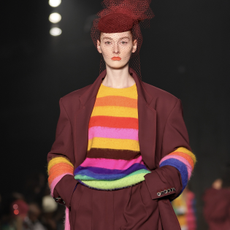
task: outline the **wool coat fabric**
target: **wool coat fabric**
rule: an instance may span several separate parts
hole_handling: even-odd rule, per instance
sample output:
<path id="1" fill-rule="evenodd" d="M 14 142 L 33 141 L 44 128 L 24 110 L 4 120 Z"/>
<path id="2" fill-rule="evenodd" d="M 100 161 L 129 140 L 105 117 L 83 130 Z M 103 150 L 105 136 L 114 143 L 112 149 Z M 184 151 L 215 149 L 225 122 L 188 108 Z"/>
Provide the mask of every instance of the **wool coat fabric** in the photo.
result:
<path id="1" fill-rule="evenodd" d="M 148 227 L 138 228 L 141 230 L 180 230 L 179 224 L 170 202 L 180 194 L 182 190 L 182 184 L 181 173 L 177 168 L 167 165 L 159 167 L 160 160 L 180 147 L 190 150 L 188 134 L 183 118 L 181 102 L 176 97 L 165 91 L 143 82 L 131 68 L 130 72 L 136 83 L 138 94 L 139 143 L 143 160 L 147 167 L 152 172 L 145 176 L 145 181 L 140 185 L 133 186 L 132 191 L 129 189 L 120 189 L 126 191 L 131 191 L 125 193 L 135 194 L 138 189 L 146 195 L 149 199 L 150 204 L 153 200 L 155 207 L 151 211 L 152 215 L 150 219 L 158 223 L 150 228 Z M 75 169 L 83 162 L 86 157 L 88 140 L 88 125 L 98 90 L 107 71 L 103 71 L 99 76 L 94 83 L 67 95 L 60 99 L 60 115 L 57 126 L 56 134 L 56 138 L 51 150 L 48 154 L 48 162 L 55 157 L 64 157 L 70 161 Z M 81 190 L 84 194 L 89 193 L 88 197 L 97 196 L 106 191 L 99 191 L 84 187 L 77 182 L 72 175 L 65 175 L 56 183 L 53 189 L 53 195 L 55 198 L 60 197 L 58 200 L 63 202 L 70 211 L 70 221 L 71 229 L 77 229 L 72 220 L 79 216 L 74 217 L 71 211 L 80 198 L 77 198 Z M 137 229 L 134 227 L 118 227 L 113 229 Z M 103 230 L 102 227 L 91 227 L 95 230 Z M 124 197 L 127 195 L 120 193 L 119 197 Z M 110 196 L 108 190 L 104 197 Z M 97 202 L 100 204 L 100 197 Z M 145 199 L 144 203 L 148 202 Z"/>

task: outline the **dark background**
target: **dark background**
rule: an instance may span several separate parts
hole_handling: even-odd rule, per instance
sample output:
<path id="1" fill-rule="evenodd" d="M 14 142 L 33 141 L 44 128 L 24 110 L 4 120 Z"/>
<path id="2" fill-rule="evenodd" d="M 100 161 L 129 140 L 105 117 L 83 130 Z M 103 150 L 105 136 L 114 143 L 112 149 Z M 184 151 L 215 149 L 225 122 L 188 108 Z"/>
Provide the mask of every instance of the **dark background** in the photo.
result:
<path id="1" fill-rule="evenodd" d="M 3 197 L 13 191 L 21 191 L 26 178 L 35 172 L 46 173 L 46 156 L 54 140 L 55 130 L 59 112 L 58 102 L 59 98 L 72 91 L 93 82 L 99 72 L 99 57 L 90 37 L 90 29 L 93 17 L 101 9 L 100 0 L 73 0 L 63 1 L 59 7 L 53 8 L 48 5 L 48 1 L 26 0 L 21 1 L 11 0 L 1 4 L 1 50 L 0 54 L 1 62 L 1 149 L 0 172 L 0 193 Z M 182 100 L 185 121 L 189 132 L 191 146 L 198 159 L 190 184 L 191 188 L 195 193 L 197 202 L 198 229 L 206 230 L 206 225 L 202 215 L 202 196 L 206 188 L 210 187 L 214 179 L 220 175 L 223 166 L 230 160 L 229 149 L 230 132 L 229 113 L 229 104 L 230 94 L 229 87 L 230 65 L 230 0 L 154 0 L 151 4 L 155 17 L 151 22 L 151 28 L 143 30 L 144 41 L 141 52 L 142 77 L 144 81 L 170 92 Z M 62 15 L 62 20 L 59 25 L 63 32 L 60 37 L 53 37 L 48 34 L 52 24 L 48 21 L 49 13 L 57 11 Z"/>

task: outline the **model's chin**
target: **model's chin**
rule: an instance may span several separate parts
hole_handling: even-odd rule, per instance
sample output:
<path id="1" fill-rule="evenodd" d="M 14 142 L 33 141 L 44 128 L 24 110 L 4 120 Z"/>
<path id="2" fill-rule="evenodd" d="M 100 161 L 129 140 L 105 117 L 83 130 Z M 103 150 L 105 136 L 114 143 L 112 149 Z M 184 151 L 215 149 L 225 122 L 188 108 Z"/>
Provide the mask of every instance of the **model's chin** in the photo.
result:
<path id="1" fill-rule="evenodd" d="M 114 63 L 106 63 L 106 66 L 110 68 L 111 69 L 115 69 L 120 70 L 118 69 L 123 69 L 129 65 L 129 62 L 123 63 L 119 61 L 114 61 Z"/>

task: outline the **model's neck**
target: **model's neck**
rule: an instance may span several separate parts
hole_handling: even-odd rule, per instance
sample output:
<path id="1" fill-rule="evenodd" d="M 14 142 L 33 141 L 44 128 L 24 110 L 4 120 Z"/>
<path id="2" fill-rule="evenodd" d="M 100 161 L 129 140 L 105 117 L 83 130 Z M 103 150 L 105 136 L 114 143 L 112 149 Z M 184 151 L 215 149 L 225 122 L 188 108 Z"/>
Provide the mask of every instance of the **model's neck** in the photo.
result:
<path id="1" fill-rule="evenodd" d="M 129 67 L 128 65 L 121 69 L 112 69 L 108 67 L 106 67 L 106 71 L 107 73 L 102 83 L 103 83 L 104 86 L 115 88 L 126 88 L 131 86 L 134 85 L 135 81 L 134 80 L 130 74 L 129 71 Z"/>

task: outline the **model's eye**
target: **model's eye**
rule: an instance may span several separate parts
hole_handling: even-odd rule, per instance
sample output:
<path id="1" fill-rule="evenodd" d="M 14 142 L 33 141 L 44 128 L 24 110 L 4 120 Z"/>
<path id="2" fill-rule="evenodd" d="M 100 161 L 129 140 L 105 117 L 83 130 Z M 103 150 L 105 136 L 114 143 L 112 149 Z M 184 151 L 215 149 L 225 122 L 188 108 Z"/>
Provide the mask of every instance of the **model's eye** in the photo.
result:
<path id="1" fill-rule="evenodd" d="M 109 41 L 105 41 L 106 46 L 107 45 L 111 44 L 111 42 Z"/>
<path id="2" fill-rule="evenodd" d="M 125 44 L 129 43 L 125 41 L 121 41 L 121 44 L 125 45 Z"/>

